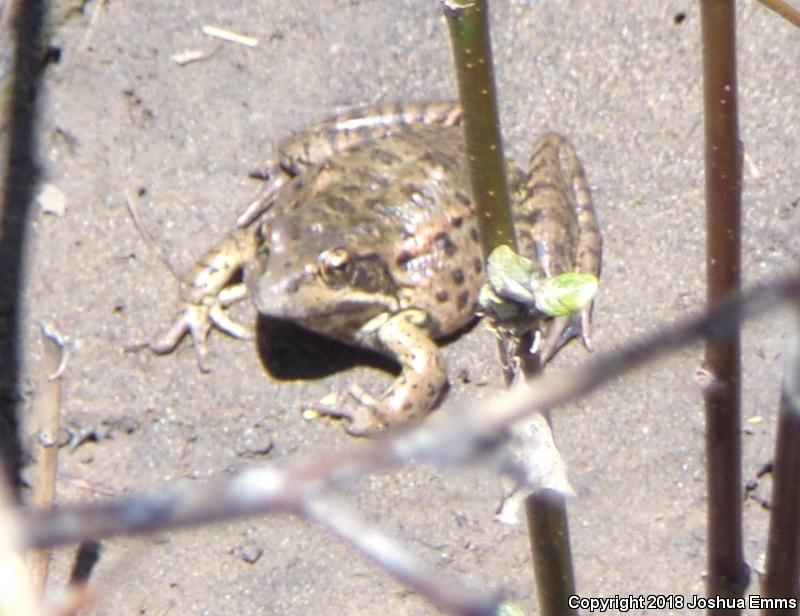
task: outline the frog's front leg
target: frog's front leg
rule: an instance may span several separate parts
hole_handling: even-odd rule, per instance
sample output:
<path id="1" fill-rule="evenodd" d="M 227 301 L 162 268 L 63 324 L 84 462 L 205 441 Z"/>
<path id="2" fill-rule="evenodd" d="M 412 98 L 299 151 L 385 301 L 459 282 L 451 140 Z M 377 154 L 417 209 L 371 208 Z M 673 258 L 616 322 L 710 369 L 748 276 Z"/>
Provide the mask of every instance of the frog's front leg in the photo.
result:
<path id="1" fill-rule="evenodd" d="M 183 278 L 180 289 L 181 312 L 168 330 L 157 340 L 148 345 L 151 350 L 159 354 L 170 353 L 187 333 L 191 336 L 201 371 L 209 371 L 204 361 L 208 351 L 206 340 L 213 325 L 235 337 L 247 339 L 252 337 L 252 333 L 244 326 L 234 321 L 227 315 L 225 308 L 248 295 L 244 284 L 229 284 L 236 273 L 245 264 L 255 257 L 258 245 L 257 239 L 253 230 L 237 229 L 205 254 Z"/>
<path id="2" fill-rule="evenodd" d="M 447 382 L 446 370 L 437 345 L 426 326 L 429 320 L 426 312 L 416 309 L 407 309 L 391 317 L 382 324 L 375 333 L 381 347 L 401 364 L 401 373 L 392 384 L 377 400 L 364 395 L 358 396 L 360 405 L 355 412 L 347 414 L 351 421 L 347 428 L 348 433 L 359 436 L 372 434 L 386 428 L 419 420 L 435 405 Z"/>

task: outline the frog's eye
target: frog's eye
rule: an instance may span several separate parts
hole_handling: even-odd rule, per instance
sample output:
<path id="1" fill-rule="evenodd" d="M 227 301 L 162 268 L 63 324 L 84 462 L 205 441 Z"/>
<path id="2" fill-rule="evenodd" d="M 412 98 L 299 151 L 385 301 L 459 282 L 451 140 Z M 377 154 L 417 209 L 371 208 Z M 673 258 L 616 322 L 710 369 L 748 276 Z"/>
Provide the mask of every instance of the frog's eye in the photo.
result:
<path id="1" fill-rule="evenodd" d="M 334 285 L 341 285 L 349 283 L 352 277 L 353 269 L 353 261 L 350 252 L 344 248 L 338 248 L 325 251 L 319 255 L 319 270 L 323 279 L 327 284 Z"/>

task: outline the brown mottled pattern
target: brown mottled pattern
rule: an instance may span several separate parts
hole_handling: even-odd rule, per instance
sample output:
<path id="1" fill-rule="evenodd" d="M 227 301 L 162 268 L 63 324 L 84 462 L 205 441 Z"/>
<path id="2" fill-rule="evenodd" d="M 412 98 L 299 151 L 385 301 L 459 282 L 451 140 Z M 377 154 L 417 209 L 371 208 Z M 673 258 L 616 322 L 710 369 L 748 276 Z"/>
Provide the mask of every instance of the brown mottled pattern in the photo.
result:
<path id="1" fill-rule="evenodd" d="M 382 351 L 402 364 L 401 374 L 370 409 L 354 414 L 348 431 L 362 434 L 388 424 L 416 419 L 431 408 L 446 382 L 445 368 L 433 338 L 452 333 L 470 320 L 485 276 L 477 219 L 470 195 L 462 131 L 455 127 L 462 113 L 452 102 L 411 106 L 394 105 L 357 110 L 324 122 L 282 143 L 269 164 L 268 185 L 237 220 L 238 229 L 205 255 L 181 284 L 184 309 L 167 333 L 150 347 L 157 352 L 171 351 L 187 331 L 192 335 L 200 361 L 207 352 L 205 341 L 212 324 L 242 338 L 249 333 L 224 314 L 225 302 L 240 297 L 245 286 L 261 314 L 287 319 L 339 340 Z M 539 141 L 527 174 L 510 164 L 514 198 L 514 216 L 523 252 L 535 257 L 548 277 L 574 269 L 598 275 L 601 242 L 584 173 L 571 145 L 559 135 L 548 134 Z M 544 361 L 577 330 L 563 317 L 547 324 L 542 351 Z M 590 305 L 582 311 L 579 331 L 588 346 Z M 243 269 L 244 285 L 228 286 L 237 270 Z"/>
<path id="2" fill-rule="evenodd" d="M 448 334 L 469 321 L 483 277 L 470 266 L 481 254 L 474 224 L 463 223 L 474 218 L 472 205 L 456 187 L 469 186 L 463 156 L 463 140 L 460 130 L 436 126 L 414 126 L 374 141 L 365 142 L 329 157 L 325 163 L 304 174 L 301 187 L 289 182 L 273 208 L 262 217 L 262 231 L 271 253 L 255 299 L 261 311 L 302 322 L 306 303 L 316 308 L 326 304 L 323 290 L 315 283 L 306 283 L 309 300 L 300 297 L 305 291 L 301 282 L 315 266 L 319 253 L 338 247 L 346 247 L 358 261 L 374 260 L 384 265 L 390 277 L 380 278 L 386 286 L 375 294 L 374 284 L 361 284 L 357 277 L 349 290 L 348 304 L 358 297 L 380 301 L 382 296 L 395 297 L 400 309 L 412 306 L 431 313 L 433 335 Z M 462 280 L 458 287 L 468 290 L 467 294 L 447 293 L 450 302 L 441 302 L 442 293 L 455 285 L 451 274 L 456 263 Z M 289 302 L 279 296 L 286 285 L 299 289 Z M 342 303 L 332 296 L 326 301 Z M 348 332 L 339 332 L 338 337 L 346 337 Z M 291 277 L 299 282 L 289 285 Z"/>
<path id="3" fill-rule="evenodd" d="M 216 297 L 228 283 L 234 272 L 250 261 L 254 259 L 258 248 L 257 238 L 250 230 L 238 229 L 226 237 L 219 243 L 203 255 L 186 275 L 181 285 L 181 298 L 185 301 L 200 304 L 205 296 Z"/>
<path id="4" fill-rule="evenodd" d="M 461 108 L 454 101 L 441 103 L 381 105 L 355 109 L 315 125 L 300 135 L 288 139 L 281 143 L 279 147 L 281 168 L 296 175 L 304 168 L 319 162 L 358 143 L 378 140 L 389 135 L 405 131 L 409 126 L 422 125 L 454 126 L 459 124 L 462 116 Z"/>
<path id="5" fill-rule="evenodd" d="M 519 206 L 515 212 L 515 220 L 522 253 L 535 255 L 543 273 L 547 276 L 553 276 L 570 271 L 578 271 L 599 275 L 601 240 L 585 174 L 572 146 L 565 138 L 554 133 L 549 133 L 541 137 L 530 160 L 529 171 L 520 188 Z"/>

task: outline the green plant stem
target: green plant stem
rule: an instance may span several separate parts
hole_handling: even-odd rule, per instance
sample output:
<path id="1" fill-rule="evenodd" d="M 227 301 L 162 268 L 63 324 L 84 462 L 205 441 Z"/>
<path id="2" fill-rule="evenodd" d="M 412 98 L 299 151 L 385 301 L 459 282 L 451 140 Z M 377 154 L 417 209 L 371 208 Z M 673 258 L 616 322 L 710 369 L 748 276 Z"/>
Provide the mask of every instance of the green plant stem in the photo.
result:
<path id="1" fill-rule="evenodd" d="M 707 301 L 710 306 L 740 287 L 741 171 L 742 156 L 738 134 L 735 27 L 735 6 L 733 0 L 701 0 L 704 85 L 706 205 L 707 223 Z M 748 570 L 743 558 L 741 507 L 742 498 L 740 425 L 741 420 L 740 336 L 738 330 L 725 335 L 707 338 L 704 366 L 709 375 L 709 386 L 704 388 L 705 407 L 708 505 L 708 555 L 707 592 L 709 596 L 742 597 L 748 582 Z M 723 613 L 720 609 L 709 613 Z"/>
<path id="2" fill-rule="evenodd" d="M 515 234 L 509 204 L 509 198 L 500 124 L 497 108 L 488 20 L 488 7 L 485 0 L 463 3 L 469 6 L 458 6 L 453 2 L 442 2 L 449 27 L 459 88 L 459 97 L 464 113 L 465 136 L 469 160 L 472 194 L 478 210 L 483 248 L 487 256 L 495 246 L 506 244 L 516 248 Z"/>
<path id="3" fill-rule="evenodd" d="M 443 5 L 449 28 L 457 74 L 460 101 L 464 112 L 465 133 L 473 197 L 478 209 L 483 248 L 485 257 L 496 247 L 504 244 L 516 249 L 516 241 L 510 207 L 499 117 L 497 108 L 488 20 L 487 0 L 461 3 L 444 0 Z M 565 501 L 562 495 L 551 491 L 534 494 L 525 499 L 525 504 L 540 611 L 545 616 L 575 613 L 567 607 L 569 596 L 575 594 L 574 578 Z M 541 371 L 541 364 L 527 352 L 515 352 L 517 364 L 526 379 Z M 499 349 L 507 384 L 521 377 L 515 371 L 510 348 L 501 340 Z M 532 340 L 526 335 L 516 351 L 530 348 Z"/>
<path id="4" fill-rule="evenodd" d="M 526 513 L 533 558 L 539 604 L 541 614 L 573 614 L 577 611 L 568 608 L 568 597 L 575 594 L 574 570 L 571 555 L 566 501 L 560 493 L 547 489 L 535 493 L 526 499 Z"/>
<path id="5" fill-rule="evenodd" d="M 800 318 L 798 326 L 787 350 L 780 403 L 779 418 L 773 476 L 770 523 L 765 572 L 762 584 L 764 596 L 777 599 L 796 598 L 800 596 L 798 581 L 800 574 L 800 477 Z M 797 612 L 797 610 L 775 609 L 764 609 L 762 613 L 769 616 Z"/>

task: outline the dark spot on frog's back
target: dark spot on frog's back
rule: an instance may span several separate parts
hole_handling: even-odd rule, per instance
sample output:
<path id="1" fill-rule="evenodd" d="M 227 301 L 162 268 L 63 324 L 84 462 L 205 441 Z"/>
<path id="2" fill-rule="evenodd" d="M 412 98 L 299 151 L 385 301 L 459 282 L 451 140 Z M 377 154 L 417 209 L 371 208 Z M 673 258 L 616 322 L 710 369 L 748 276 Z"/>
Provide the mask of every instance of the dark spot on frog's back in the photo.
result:
<path id="1" fill-rule="evenodd" d="M 362 167 L 355 172 L 355 175 L 359 183 L 363 186 L 369 189 L 373 189 L 373 187 L 388 187 L 390 182 L 387 177 L 368 168 Z"/>
<path id="2" fill-rule="evenodd" d="M 460 269 L 454 269 L 451 274 L 453 281 L 458 285 L 463 285 L 465 281 L 465 277 L 463 271 Z"/>
<path id="3" fill-rule="evenodd" d="M 466 290 L 462 290 L 459 294 L 457 302 L 457 306 L 459 310 L 463 310 L 467 307 L 469 300 L 469 292 Z"/>
<path id="4" fill-rule="evenodd" d="M 522 218 L 532 226 L 537 225 L 546 219 L 548 214 L 547 210 L 538 206 L 531 211 L 524 214 Z"/>
<path id="5" fill-rule="evenodd" d="M 425 148 L 425 153 L 419 156 L 418 159 L 425 167 L 434 168 L 438 168 L 445 171 L 454 169 L 458 167 L 458 160 L 452 156 L 439 149 L 432 150 L 431 148 L 423 144 Z"/>
<path id="6" fill-rule="evenodd" d="M 407 264 L 410 261 L 415 257 L 410 251 L 404 250 L 397 255 L 396 260 L 396 265 L 404 269 Z"/>
<path id="7" fill-rule="evenodd" d="M 431 204 L 432 200 L 430 196 L 421 185 L 410 183 L 405 183 L 402 187 L 402 194 L 409 203 L 413 203 L 418 205 L 421 203 Z"/>
<path id="8" fill-rule="evenodd" d="M 457 246 L 446 232 L 438 232 L 434 238 L 434 240 L 438 246 L 442 249 L 447 256 L 450 257 L 454 256 L 458 250 Z"/>
<path id="9" fill-rule="evenodd" d="M 545 191 L 552 191 L 561 194 L 561 187 L 555 183 L 551 181 L 547 180 L 537 180 L 528 184 L 529 189 L 531 194 L 534 195 L 537 193 Z"/>
<path id="10" fill-rule="evenodd" d="M 327 203 L 329 207 L 336 211 L 341 213 L 348 214 L 353 213 L 354 209 L 352 203 L 348 200 L 344 198 L 334 195 L 329 195 L 327 199 Z"/>
<path id="11" fill-rule="evenodd" d="M 449 294 L 445 291 L 438 291 L 435 296 L 437 302 L 439 303 L 443 303 L 447 302 L 449 298 Z"/>
<path id="12" fill-rule="evenodd" d="M 466 206 L 471 206 L 472 204 L 470 197 L 462 191 L 456 191 L 455 194 L 456 199 L 462 204 Z"/>
<path id="13" fill-rule="evenodd" d="M 532 156 L 531 160 L 531 164 L 528 169 L 528 176 L 532 178 L 540 175 L 543 170 L 547 167 L 552 165 L 551 160 L 546 157 L 542 157 L 537 153 Z"/>
<path id="14" fill-rule="evenodd" d="M 480 274 L 483 270 L 483 263 L 480 257 L 475 257 L 473 263 L 473 267 L 476 274 Z"/>
<path id="15" fill-rule="evenodd" d="M 375 147 L 372 152 L 374 160 L 376 160 L 381 163 L 387 166 L 390 166 L 402 161 L 400 157 L 389 151 L 382 148 Z"/>
<path id="16" fill-rule="evenodd" d="M 480 242 L 480 233 L 477 227 L 472 227 L 470 230 L 470 238 L 471 238 L 473 242 L 478 243 Z"/>

